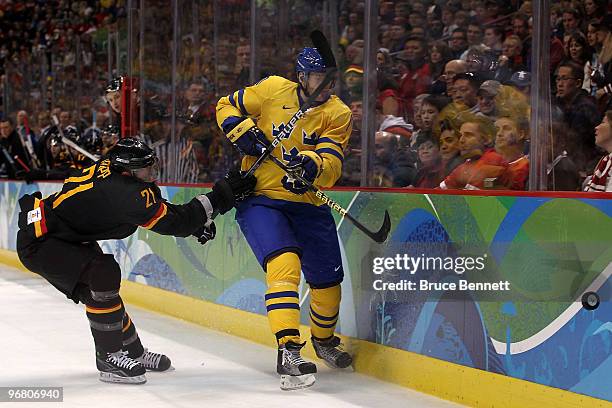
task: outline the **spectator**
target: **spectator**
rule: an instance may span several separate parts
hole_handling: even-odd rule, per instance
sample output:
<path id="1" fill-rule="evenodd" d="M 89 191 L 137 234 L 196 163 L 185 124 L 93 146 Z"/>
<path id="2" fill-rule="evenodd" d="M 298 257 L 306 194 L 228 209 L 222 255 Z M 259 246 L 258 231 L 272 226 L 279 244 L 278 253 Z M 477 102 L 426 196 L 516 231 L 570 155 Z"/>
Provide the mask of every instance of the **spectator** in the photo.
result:
<path id="1" fill-rule="evenodd" d="M 439 147 L 436 139 L 427 134 L 423 134 L 417 138 L 415 146 L 418 154 L 417 172 L 411 185 L 417 188 L 434 188 L 439 186 L 443 179 L 443 165 Z"/>
<path id="2" fill-rule="evenodd" d="M 443 37 L 450 37 L 454 30 L 459 27 L 454 23 L 454 15 L 457 10 L 455 7 L 449 4 L 447 4 L 442 7 L 441 18 L 442 23 L 444 27 L 442 34 Z"/>
<path id="3" fill-rule="evenodd" d="M 17 174 L 26 171 L 31 167 L 31 163 L 27 160 L 27 155 L 19 136 L 15 130 L 13 121 L 9 118 L 0 119 L 0 177 L 16 178 Z"/>
<path id="4" fill-rule="evenodd" d="M 344 157 L 342 177 L 336 185 L 345 186 L 356 186 L 360 185 L 361 177 L 361 154 L 362 148 L 361 143 L 361 128 L 363 112 L 362 102 L 361 98 L 356 98 L 351 100 L 349 105 L 352 113 L 353 124 L 352 131 L 348 144 L 344 152 Z"/>
<path id="5" fill-rule="evenodd" d="M 389 48 L 391 53 L 399 52 L 403 50 L 405 45 L 405 41 L 404 40 L 407 33 L 407 29 L 406 26 L 398 24 L 393 24 L 390 28 L 390 43 Z"/>
<path id="6" fill-rule="evenodd" d="M 467 38 L 468 46 L 479 46 L 483 45 L 482 40 L 483 42 L 483 31 L 481 25 L 473 21 L 468 24 L 467 29 Z"/>
<path id="7" fill-rule="evenodd" d="M 608 110 L 612 104 L 612 15 L 608 13 L 597 26 L 597 33 L 596 31 L 598 53 L 596 59 L 594 59 L 590 68 L 591 94 L 595 96 L 598 107 L 600 112 L 604 112 Z"/>
<path id="8" fill-rule="evenodd" d="M 514 190 L 525 190 L 527 186 L 527 181 L 529 174 L 529 160 L 525 153 L 525 145 L 528 138 L 529 124 L 526 119 L 516 119 L 509 117 L 501 117 L 496 120 L 495 125 L 497 131 L 495 139 L 495 149 L 503 158 L 509 164 L 505 171 L 500 177 L 498 187 Z"/>
<path id="9" fill-rule="evenodd" d="M 596 144 L 608 154 L 601 158 L 595 167 L 593 173 L 587 181 L 584 191 L 591 192 L 612 192 L 612 111 L 607 111 L 602 122 L 596 127 Z"/>
<path id="10" fill-rule="evenodd" d="M 214 90 L 213 84 L 209 81 L 202 81 L 199 80 L 191 82 L 185 92 L 185 101 L 183 109 L 177 117 L 183 119 L 185 125 L 180 133 L 180 138 L 199 143 L 193 143 L 194 152 L 200 173 L 197 178 L 200 180 L 209 177 L 208 170 L 211 164 L 208 159 L 208 153 L 214 139 L 218 134 L 218 127 L 215 118 L 215 105 L 213 104 Z"/>
<path id="11" fill-rule="evenodd" d="M 250 65 L 251 51 L 250 44 L 246 38 L 240 38 L 236 47 L 236 53 L 234 73 L 237 77 L 236 81 L 237 85 L 241 88 L 248 85 L 250 82 Z"/>
<path id="12" fill-rule="evenodd" d="M 393 77 L 393 68 L 388 50 L 384 49 L 379 49 L 377 56 L 377 63 L 378 67 L 377 71 L 378 95 L 377 104 L 381 107 L 383 115 L 388 115 L 399 116 L 403 110 L 402 107 L 402 102 L 398 90 L 399 86 Z"/>
<path id="13" fill-rule="evenodd" d="M 350 95 L 350 99 L 358 98 L 362 98 L 363 80 L 363 67 L 351 65 L 345 70 L 344 75 L 344 81 Z"/>
<path id="14" fill-rule="evenodd" d="M 456 75 L 453 83 L 453 94 L 452 98 L 453 102 L 453 108 L 459 111 L 466 110 L 475 113 L 478 111 L 478 98 L 477 93 L 481 83 L 480 79 L 472 72 L 458 74 Z"/>
<path id="15" fill-rule="evenodd" d="M 197 125 L 208 119 L 214 120 L 214 105 L 212 104 L 214 96 L 214 85 L 209 81 L 192 81 L 186 89 L 184 94 L 185 102 L 182 110 L 179 114 L 179 117 L 186 121 L 188 124 Z"/>
<path id="16" fill-rule="evenodd" d="M 29 126 L 28 115 L 24 109 L 17 112 L 16 119 L 17 126 L 15 130 L 19 136 L 27 157 L 29 163 L 31 163 L 31 167 L 36 168 L 40 168 L 40 163 L 35 152 L 36 141 L 37 139 L 33 131 Z"/>
<path id="17" fill-rule="evenodd" d="M 524 71 L 516 71 L 512 76 L 509 82 L 510 85 L 515 87 L 519 91 L 524 94 L 528 98 L 530 98 L 531 86 L 530 88 L 531 77 L 531 73 Z"/>
<path id="18" fill-rule="evenodd" d="M 563 35 L 571 34 L 575 32 L 580 30 L 581 20 L 581 14 L 576 8 L 570 8 L 563 11 L 562 17 L 563 25 Z"/>
<path id="19" fill-rule="evenodd" d="M 394 187 L 394 180 L 393 167 L 395 163 L 393 158 L 398 149 L 398 137 L 394 134 L 382 131 L 377 131 L 375 137 L 375 156 L 373 174 L 373 186 L 380 187 Z"/>
<path id="20" fill-rule="evenodd" d="M 449 47 L 445 42 L 441 41 L 435 41 L 430 44 L 429 49 L 429 58 L 431 70 L 432 79 L 437 80 L 443 75 L 445 66 L 448 62 L 452 60 L 452 54 Z"/>
<path id="21" fill-rule="evenodd" d="M 583 87 L 591 96 L 595 96 L 597 89 L 596 84 L 591 80 L 591 76 L 594 67 L 597 67 L 598 63 L 599 54 L 602 44 L 598 42 L 597 32 L 600 21 L 596 19 L 592 19 L 587 26 L 587 31 L 586 35 L 587 43 L 591 51 L 589 58 L 585 65 L 585 70 L 583 83 Z"/>
<path id="22" fill-rule="evenodd" d="M 483 43 L 493 51 L 497 56 L 501 55 L 502 50 L 503 46 L 503 33 L 501 29 L 497 26 L 489 26 L 484 29 L 484 36 Z"/>
<path id="23" fill-rule="evenodd" d="M 483 45 L 478 46 L 472 46 L 465 52 L 465 60 L 467 64 L 468 71 L 476 73 L 483 79 L 493 79 L 497 65 L 495 55 L 491 52 L 489 48 Z"/>
<path id="24" fill-rule="evenodd" d="M 461 151 L 461 155 L 466 161 L 457 167 L 440 183 L 440 188 L 445 189 L 479 189 L 491 187 L 496 179 L 504 173 L 506 167 L 503 158 L 493 150 L 486 147 L 491 143 L 493 130 L 489 121 L 473 117 L 468 117 L 461 126 L 459 143 Z"/>
<path id="25" fill-rule="evenodd" d="M 51 120 L 48 112 L 46 111 L 41 111 L 38 115 L 37 119 L 38 131 L 34 133 L 38 135 L 39 140 L 41 136 L 51 125 Z"/>
<path id="26" fill-rule="evenodd" d="M 532 39 L 530 34 L 529 25 L 529 18 L 527 15 L 519 13 L 514 16 L 512 20 L 513 34 L 520 38 L 522 46 L 522 60 L 526 62 L 530 60 L 531 54 L 531 43 Z"/>
<path id="27" fill-rule="evenodd" d="M 495 78 L 501 82 L 505 82 L 510 79 L 514 72 L 526 69 L 522 55 L 522 43 L 519 37 L 515 35 L 511 35 L 504 40 L 502 54 L 499 58 L 499 65 L 495 74 Z"/>
<path id="28" fill-rule="evenodd" d="M 426 12 L 427 20 L 428 25 L 431 26 L 432 22 L 436 21 L 440 21 L 441 23 L 442 14 L 442 10 L 441 6 L 437 5 L 433 5 L 428 8 Z"/>
<path id="29" fill-rule="evenodd" d="M 416 153 L 410 145 L 411 139 L 413 135 L 414 127 L 403 120 L 405 119 L 392 116 L 386 116 L 378 114 L 378 119 L 381 123 L 376 133 L 377 141 L 377 158 L 379 167 L 378 174 L 379 183 L 384 181 L 382 185 L 387 183 L 386 178 L 392 185 L 401 187 L 409 185 L 413 182 L 416 171 Z M 384 173 L 381 166 L 386 166 L 389 171 Z M 384 144 L 384 148 L 381 152 L 381 147 L 380 143 Z"/>
<path id="30" fill-rule="evenodd" d="M 529 36 L 528 23 L 529 18 L 525 15 L 520 14 L 516 14 L 512 19 L 512 30 L 513 34 L 519 37 L 523 41 Z"/>
<path id="31" fill-rule="evenodd" d="M 595 145 L 594 129 L 600 119 L 595 103 L 582 88 L 583 72 L 583 67 L 571 62 L 560 64 L 556 78 L 558 104 L 563 116 L 563 120 L 568 137 L 568 154 L 573 157 L 580 170 L 585 170 L 597 156 Z"/>
<path id="32" fill-rule="evenodd" d="M 59 117 L 59 123 L 62 128 L 66 128 L 66 127 L 74 125 L 71 113 L 68 111 L 61 111 Z"/>
<path id="33" fill-rule="evenodd" d="M 418 95 L 424 93 L 428 90 L 431 83 L 431 70 L 429 65 L 426 60 L 426 56 L 427 48 L 425 40 L 421 37 L 410 36 L 406 39 L 404 51 L 404 55 L 407 66 L 407 71 L 402 77 L 400 83 L 400 96 L 404 102 L 404 116 L 410 119 L 410 115 L 413 111 L 413 100 Z"/>
<path id="34" fill-rule="evenodd" d="M 422 104 L 425 98 L 429 96 L 429 94 L 420 94 L 414 99 L 413 106 L 413 120 L 414 126 L 417 130 L 422 128 L 421 113 Z"/>
<path id="35" fill-rule="evenodd" d="M 485 11 L 486 9 L 485 17 L 483 23 L 487 24 L 497 20 L 500 17 L 502 10 L 500 3 L 504 3 L 504 0 L 486 0 L 484 4 L 485 4 Z"/>
<path id="36" fill-rule="evenodd" d="M 594 19 L 601 20 L 604 15 L 605 15 L 607 11 L 608 1 L 606 0 L 584 0 L 585 20 L 589 21 Z"/>
<path id="37" fill-rule="evenodd" d="M 550 66 L 551 74 L 555 72 L 559 65 L 565 57 L 564 43 L 560 39 L 555 36 L 550 36 Z"/>
<path id="38" fill-rule="evenodd" d="M 453 86 L 456 75 L 463 73 L 466 73 L 468 69 L 466 61 L 456 59 L 448 62 L 445 67 L 444 74 L 444 78 L 446 82 L 446 93 L 449 97 L 453 98 Z"/>
<path id="39" fill-rule="evenodd" d="M 470 20 L 470 15 L 467 11 L 461 10 L 460 10 L 455 13 L 455 20 L 454 20 L 456 25 L 461 28 L 466 29 L 468 24 Z"/>
<path id="40" fill-rule="evenodd" d="M 567 46 L 566 51 L 566 55 L 567 59 L 575 63 L 584 67 L 590 60 L 592 56 L 592 50 L 589 46 L 586 37 L 580 32 L 575 32 L 570 35 L 570 39 Z"/>
<path id="41" fill-rule="evenodd" d="M 462 28 L 458 28 L 453 31 L 449 41 L 449 46 L 453 55 L 454 59 L 460 59 L 462 54 L 466 51 L 468 47 L 466 30 Z"/>
<path id="42" fill-rule="evenodd" d="M 426 16 L 421 13 L 421 12 L 414 10 L 414 3 L 413 5 L 413 11 L 411 11 L 408 17 L 408 22 L 412 29 L 419 28 L 424 29 L 426 25 Z"/>
<path id="43" fill-rule="evenodd" d="M 364 41 L 360 39 L 357 39 L 350 44 L 347 48 L 345 54 L 346 58 L 346 62 L 350 65 L 356 65 L 361 66 L 363 65 L 363 61 Z"/>
<path id="44" fill-rule="evenodd" d="M 404 118 L 391 115 L 385 115 L 381 113 L 378 118 L 380 122 L 379 131 L 384 132 L 391 133 L 397 136 L 398 141 L 402 141 L 400 144 L 402 145 L 407 143 L 411 138 L 413 134 L 414 128 L 413 126 L 405 122 Z"/>
<path id="45" fill-rule="evenodd" d="M 442 162 L 442 176 L 445 177 L 453 171 L 458 166 L 463 162 L 460 153 L 460 147 L 459 143 L 460 135 L 458 131 L 454 130 L 449 121 L 441 121 L 440 129 L 441 129 L 440 139 L 440 151 Z"/>
<path id="46" fill-rule="evenodd" d="M 421 122 L 422 126 L 420 130 L 420 134 L 429 134 L 429 136 L 433 136 L 434 132 L 439 135 L 439 124 L 437 123 L 437 119 L 440 113 L 451 101 L 448 97 L 440 95 L 428 95 L 423 101 L 420 112 Z"/>
<path id="47" fill-rule="evenodd" d="M 478 109 L 479 113 L 485 116 L 489 119 L 493 121 L 497 120 L 498 110 L 496 104 L 496 99 L 500 92 L 502 85 L 498 81 L 492 80 L 487 80 L 482 83 L 477 93 L 478 101 Z"/>

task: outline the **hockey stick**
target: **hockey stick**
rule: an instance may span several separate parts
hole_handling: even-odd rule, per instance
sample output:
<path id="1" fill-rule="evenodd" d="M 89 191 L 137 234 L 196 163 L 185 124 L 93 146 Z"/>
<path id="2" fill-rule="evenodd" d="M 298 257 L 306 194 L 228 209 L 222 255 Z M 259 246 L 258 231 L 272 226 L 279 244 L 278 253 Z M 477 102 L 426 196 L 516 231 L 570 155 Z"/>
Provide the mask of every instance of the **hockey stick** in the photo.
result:
<path id="1" fill-rule="evenodd" d="M 57 118 L 54 114 L 53 119 L 54 124 L 57 128 L 63 143 L 89 158 L 95 162 L 99 160 L 100 157 L 91 153 L 79 146 L 71 140 L 65 136 Z"/>
<path id="2" fill-rule="evenodd" d="M 4 146 L 0 145 L 0 150 L 5 158 L 8 168 L 10 165 L 10 167 L 13 171 L 14 174 L 17 170 L 15 166 L 15 162 L 13 158 L 12 158 L 7 150 Z"/>
<path id="3" fill-rule="evenodd" d="M 346 210 L 307 180 L 300 175 L 293 172 L 279 159 L 274 156 L 270 156 L 271 160 L 287 173 L 287 175 L 296 179 L 305 184 L 310 191 L 314 192 L 315 196 L 332 209 L 353 223 L 356 227 L 373 240 L 378 243 L 383 243 L 387 238 L 390 231 L 391 225 L 389 213 L 385 210 L 384 220 L 382 225 L 377 232 L 371 231 L 352 216 Z"/>
<path id="4" fill-rule="evenodd" d="M 307 99 L 304 103 L 291 118 L 278 135 L 272 140 L 270 144 L 262 154 L 248 170 L 243 177 L 247 177 L 253 174 L 258 167 L 271 155 L 274 150 L 283 139 L 288 139 L 295 127 L 297 121 L 304 117 L 307 111 L 314 104 L 321 93 L 334 79 L 337 73 L 337 69 L 336 62 L 328 42 L 321 31 L 315 30 L 310 34 L 311 40 L 314 46 L 318 50 L 322 57 L 328 70 L 323 80 Z"/>
<path id="5" fill-rule="evenodd" d="M 31 137 L 32 137 L 27 116 L 27 115 L 23 118 L 24 122 L 25 136 L 26 143 L 25 143 L 30 154 L 30 158 L 35 169 L 41 168 L 42 166 L 40 161 L 36 154 L 33 146 Z"/>

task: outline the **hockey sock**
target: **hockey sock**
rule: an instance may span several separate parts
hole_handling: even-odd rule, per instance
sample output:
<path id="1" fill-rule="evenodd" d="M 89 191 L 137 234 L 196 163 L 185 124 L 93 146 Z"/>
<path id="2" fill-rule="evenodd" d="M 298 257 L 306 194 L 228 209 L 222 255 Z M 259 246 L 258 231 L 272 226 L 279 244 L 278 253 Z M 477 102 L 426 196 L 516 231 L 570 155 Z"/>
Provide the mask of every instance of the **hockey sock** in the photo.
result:
<path id="1" fill-rule="evenodd" d="M 117 291 L 106 292 L 96 292 L 92 291 L 92 298 L 87 301 L 86 306 L 86 313 L 89 320 L 91 330 L 97 351 L 99 350 L 110 353 L 116 352 L 122 349 L 122 337 L 123 319 L 125 312 L 123 304 Z M 109 295 L 111 292 L 115 293 Z"/>
<path id="2" fill-rule="evenodd" d="M 332 287 L 321 289 L 311 288 L 310 314 L 311 324 L 311 333 L 314 338 L 318 340 L 323 340 L 328 339 L 333 336 L 339 313 L 339 308 L 341 297 L 341 291 L 340 284 Z"/>
<path id="3" fill-rule="evenodd" d="M 290 341 L 300 343 L 299 323 L 300 317 L 298 285 L 300 280 L 301 266 L 299 258 L 297 254 L 291 252 L 287 252 L 277 256 L 267 263 L 267 271 L 266 280 L 268 288 L 265 297 L 265 302 L 268 315 L 268 320 L 272 331 L 275 335 L 279 344 L 284 344 Z"/>
<path id="4" fill-rule="evenodd" d="M 123 349 L 128 351 L 128 355 L 132 358 L 136 358 L 141 356 L 143 354 L 144 350 L 135 327 L 132 321 L 127 312 L 123 316 L 122 341 Z"/>

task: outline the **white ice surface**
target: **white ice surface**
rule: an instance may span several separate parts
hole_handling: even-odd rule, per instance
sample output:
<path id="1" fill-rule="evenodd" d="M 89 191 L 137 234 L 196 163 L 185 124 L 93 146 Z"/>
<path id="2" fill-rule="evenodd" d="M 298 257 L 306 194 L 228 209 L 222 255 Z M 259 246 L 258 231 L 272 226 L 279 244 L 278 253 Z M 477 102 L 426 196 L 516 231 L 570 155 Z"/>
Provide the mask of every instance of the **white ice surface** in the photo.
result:
<path id="1" fill-rule="evenodd" d="M 167 373 L 147 373 L 148 382 L 143 385 L 108 384 L 99 381 L 95 363 L 92 338 L 82 305 L 75 305 L 40 278 L 14 270 L 5 266 L 0 267 L 0 386 L 64 386 L 64 403 L 12 403 L 0 405 L 24 407 L 107 407 L 111 408 L 200 407 L 331 408 L 354 407 L 453 407 L 458 405 L 356 373 L 329 370 L 320 363 L 316 384 L 308 390 L 286 392 L 280 390 L 275 369 L 276 350 L 176 319 L 128 306 L 128 310 L 146 348 L 167 354 L 172 360 L 175 370 Z"/>

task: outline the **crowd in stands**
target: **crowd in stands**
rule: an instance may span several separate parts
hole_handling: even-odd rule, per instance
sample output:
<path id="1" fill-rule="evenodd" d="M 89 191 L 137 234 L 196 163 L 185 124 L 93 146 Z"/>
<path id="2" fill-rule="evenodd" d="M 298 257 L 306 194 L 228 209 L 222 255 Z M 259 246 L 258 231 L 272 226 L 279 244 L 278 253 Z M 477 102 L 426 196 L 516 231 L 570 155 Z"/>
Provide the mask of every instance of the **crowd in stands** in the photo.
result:
<path id="1" fill-rule="evenodd" d="M 538 86 L 532 75 L 532 2 L 525 0 L 380 1 L 378 28 L 376 124 L 373 185 L 382 187 L 526 190 L 529 180 L 531 86 Z M 550 49 L 550 83 L 552 119 L 546 144 L 548 190 L 612 191 L 610 126 L 612 103 L 612 11 L 612 2 L 605 0 L 565 0 L 552 3 Z M 161 181 L 210 182 L 240 160 L 214 123 L 214 107 L 217 99 L 230 89 L 249 85 L 250 42 L 239 34 L 225 60 L 203 57 L 213 53 L 211 38 L 202 37 L 198 65 L 193 51 L 178 50 L 188 57 L 178 65 L 191 74 L 178 73 L 182 79 L 176 104 L 176 138 L 170 141 L 169 99 L 143 93 L 144 128 L 139 130 L 169 169 Z M 83 44 L 91 44 L 92 64 L 81 66 L 83 78 L 90 76 L 98 96 L 103 94 L 100 84 L 107 73 L 95 63 L 95 57 L 104 53 L 92 38 L 111 27 L 125 12 L 113 1 L 103 2 L 33 1 L 22 3 L 4 2 L 0 9 L 4 13 L 0 55 L 7 62 L 43 51 L 49 60 L 47 67 L 70 66 L 71 38 L 79 35 Z M 23 175 L 26 167 L 50 170 L 49 161 L 62 163 L 60 168 L 77 165 L 80 153 L 61 143 L 58 133 L 74 134 L 74 140 L 82 144 L 96 135 L 96 152 L 101 153 L 118 135 L 116 116 L 94 124 L 88 110 L 72 112 L 59 102 L 53 112 L 59 117 L 64 133 L 51 126 L 49 111 L 22 112 L 0 123 L 0 143 L 8 154 L 0 154 L 0 163 L 6 176 Z M 358 186 L 361 178 L 362 130 L 364 79 L 364 1 L 355 0 L 339 1 L 337 54 L 341 73 L 336 92 L 353 111 L 353 132 L 345 154 L 341 185 Z M 261 51 L 270 57 L 262 58 L 261 75 L 276 74 L 292 77 L 291 56 L 305 43 L 299 31 L 288 31 L 288 47 L 272 47 L 274 31 L 261 28 Z M 260 17 L 262 28 L 285 13 L 264 11 Z M 297 26 L 307 27 L 304 19 L 318 20 L 301 9 L 295 14 Z M 231 5 L 241 17 L 248 2 L 235 1 Z M 14 35 L 25 30 L 29 41 L 15 41 Z M 293 8 L 308 7 L 307 2 L 296 1 Z M 276 59 L 286 63 L 265 64 Z M 211 18 L 210 8 L 201 10 Z M 54 130 L 43 136 L 48 126 Z M 52 59 L 65 61 L 55 65 Z M 274 59 L 275 52 L 284 58 Z M 235 83 L 226 83 L 233 76 Z"/>
<path id="2" fill-rule="evenodd" d="M 523 190 L 528 188 L 530 135 L 530 93 L 532 82 L 532 2 L 511 0 L 451 0 L 443 2 L 423 1 L 380 2 L 378 33 L 377 74 L 378 78 L 377 121 L 374 184 L 383 187 L 400 187 L 462 189 L 502 189 Z M 552 126 L 546 141 L 549 189 L 575 191 L 587 188 L 588 176 L 603 157 L 610 152 L 608 142 L 596 141 L 596 129 L 610 109 L 612 44 L 612 4 L 605 0 L 575 0 L 551 2 L 550 70 Z M 339 17 L 343 55 L 344 89 L 343 98 L 351 107 L 356 118 L 362 117 L 363 73 L 363 2 L 345 1 Z M 352 185 L 358 182 L 361 163 L 361 128 L 357 121 L 345 161 L 343 184 Z"/>

